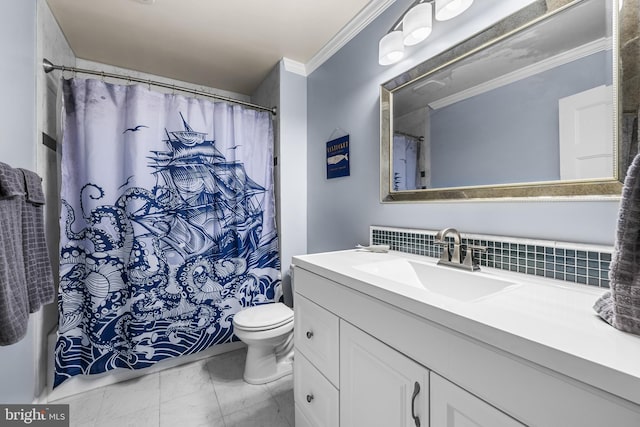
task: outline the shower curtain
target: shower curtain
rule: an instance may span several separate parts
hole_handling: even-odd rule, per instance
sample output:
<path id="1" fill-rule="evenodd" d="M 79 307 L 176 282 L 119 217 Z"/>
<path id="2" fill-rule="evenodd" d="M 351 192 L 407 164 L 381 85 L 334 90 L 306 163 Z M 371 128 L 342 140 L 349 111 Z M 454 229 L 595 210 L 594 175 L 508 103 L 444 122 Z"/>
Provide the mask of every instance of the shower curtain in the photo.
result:
<path id="1" fill-rule="evenodd" d="M 278 247 L 273 186 L 273 134 L 270 113 L 228 104 L 152 91 L 145 86 L 115 85 L 92 79 L 73 79 L 63 81 L 64 136 L 62 145 L 61 232 L 59 312 L 59 328 L 55 354 L 55 387 L 74 375 L 102 373 L 116 368 L 141 369 L 167 358 L 196 353 L 211 346 L 235 340 L 231 323 L 235 313 L 243 307 L 276 301 L 281 298 Z"/>
<path id="2" fill-rule="evenodd" d="M 414 190 L 420 187 L 419 182 L 418 165 L 419 143 L 418 139 L 404 134 L 395 133 L 393 137 L 393 191 Z"/>

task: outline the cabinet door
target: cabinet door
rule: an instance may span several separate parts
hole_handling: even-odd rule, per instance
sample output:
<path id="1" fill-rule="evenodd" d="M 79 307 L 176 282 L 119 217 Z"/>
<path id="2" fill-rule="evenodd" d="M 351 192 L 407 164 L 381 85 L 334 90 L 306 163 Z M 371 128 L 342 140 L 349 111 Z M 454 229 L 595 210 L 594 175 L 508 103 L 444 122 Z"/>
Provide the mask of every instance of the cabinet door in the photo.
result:
<path id="1" fill-rule="evenodd" d="M 427 427 L 429 408 L 429 370 L 348 323 L 341 320 L 340 325 L 340 427 Z"/>
<path id="2" fill-rule="evenodd" d="M 431 371 L 430 377 L 431 409 L 430 420 L 432 426 L 451 427 L 525 427 L 522 424 L 480 399 Z"/>

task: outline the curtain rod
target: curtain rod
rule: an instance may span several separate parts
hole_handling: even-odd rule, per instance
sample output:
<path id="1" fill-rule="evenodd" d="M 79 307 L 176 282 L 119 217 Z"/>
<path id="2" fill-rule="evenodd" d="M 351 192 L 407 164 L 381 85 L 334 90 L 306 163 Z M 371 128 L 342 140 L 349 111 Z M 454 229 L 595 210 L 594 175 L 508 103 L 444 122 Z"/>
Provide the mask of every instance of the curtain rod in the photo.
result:
<path id="1" fill-rule="evenodd" d="M 407 133 L 400 131 L 394 131 L 394 133 L 399 135 L 409 137 L 422 141 L 424 141 L 424 137 L 422 136 L 417 136 Z"/>
<path id="2" fill-rule="evenodd" d="M 54 70 L 68 71 L 76 73 L 86 74 L 131 81 L 161 87 L 168 89 L 177 90 L 195 95 L 204 96 L 232 103 L 238 104 L 259 110 L 271 112 L 274 117 L 277 113 L 277 107 L 267 107 L 227 97 L 213 94 L 180 86 L 168 84 L 148 79 L 144 79 L 100 71 L 55 65 L 45 58 L 43 61 L 43 68 L 46 74 Z"/>

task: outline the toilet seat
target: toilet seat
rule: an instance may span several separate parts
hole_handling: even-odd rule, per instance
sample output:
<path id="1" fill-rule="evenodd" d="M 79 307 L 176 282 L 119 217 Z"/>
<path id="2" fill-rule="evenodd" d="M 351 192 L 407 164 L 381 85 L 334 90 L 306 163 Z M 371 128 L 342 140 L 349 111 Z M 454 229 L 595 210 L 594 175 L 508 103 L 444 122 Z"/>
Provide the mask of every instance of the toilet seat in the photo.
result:
<path id="1" fill-rule="evenodd" d="M 282 303 L 273 303 L 255 306 L 244 309 L 234 315 L 233 323 L 235 328 L 247 331 L 262 331 L 277 328 L 293 321 L 294 311 Z"/>

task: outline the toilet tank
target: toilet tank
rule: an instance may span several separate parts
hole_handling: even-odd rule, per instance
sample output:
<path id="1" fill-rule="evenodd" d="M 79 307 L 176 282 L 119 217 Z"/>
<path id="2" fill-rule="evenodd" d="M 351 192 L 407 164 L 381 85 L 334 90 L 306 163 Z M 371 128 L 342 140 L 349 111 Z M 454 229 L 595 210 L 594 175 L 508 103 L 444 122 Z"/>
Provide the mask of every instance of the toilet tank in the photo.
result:
<path id="1" fill-rule="evenodd" d="M 282 283 L 283 303 L 289 307 L 293 308 L 294 282 L 294 277 L 295 265 L 291 263 L 289 270 L 283 273 Z"/>

